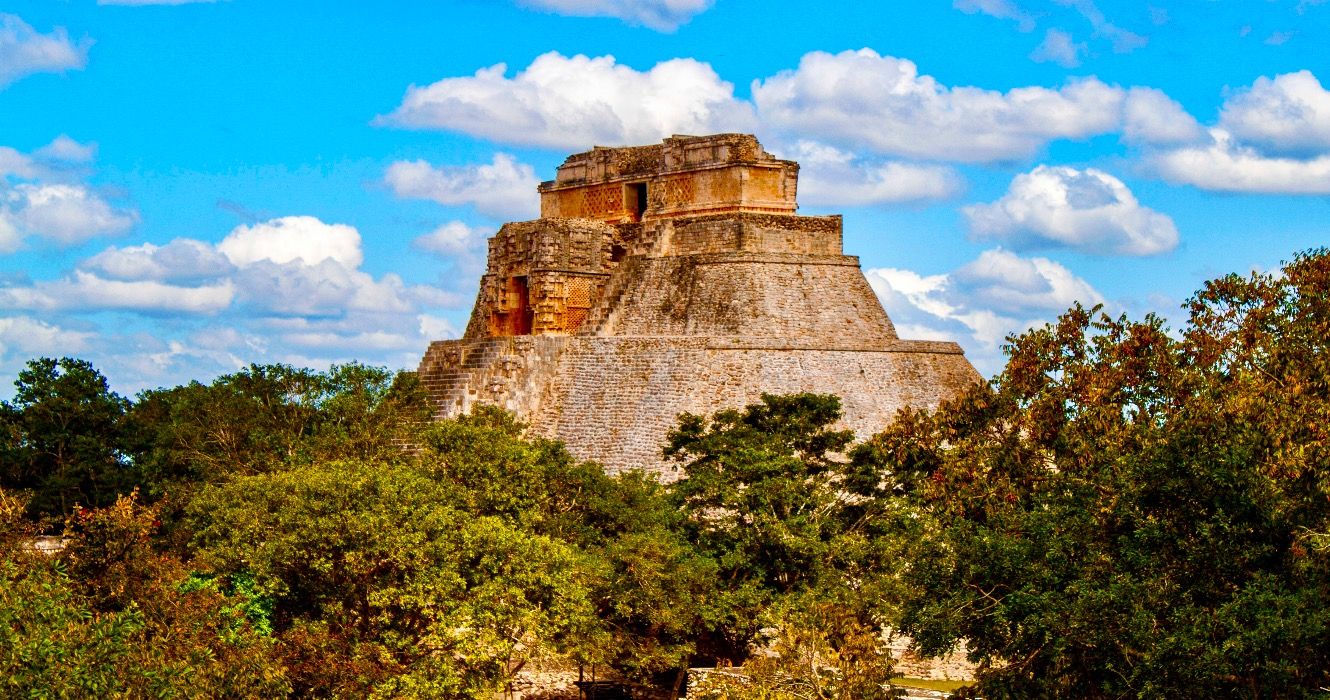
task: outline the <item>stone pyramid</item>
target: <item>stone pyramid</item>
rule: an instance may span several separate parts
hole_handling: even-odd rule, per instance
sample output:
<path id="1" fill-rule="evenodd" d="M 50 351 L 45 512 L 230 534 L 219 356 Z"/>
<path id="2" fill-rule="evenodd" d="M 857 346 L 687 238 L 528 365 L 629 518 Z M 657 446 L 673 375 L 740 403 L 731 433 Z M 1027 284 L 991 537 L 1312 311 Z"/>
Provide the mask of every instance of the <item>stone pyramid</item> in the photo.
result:
<path id="1" fill-rule="evenodd" d="M 752 135 L 725 134 L 701 137 L 676 136 L 652 146 L 595 149 L 570 156 L 558 169 L 555 180 L 540 184 L 541 218 L 504 225 L 489 241 L 488 263 L 464 337 L 431 343 L 417 372 L 444 418 L 467 412 L 479 402 L 513 410 L 537 434 L 563 440 L 577 457 L 599 461 L 611 471 L 639 468 L 674 478 L 660 454 L 666 434 L 682 411 L 703 414 L 756 402 L 762 393 L 817 392 L 841 396 L 846 426 L 864 438 L 882 429 L 902 406 L 932 406 L 981 378 L 955 343 L 900 339 L 853 256 L 842 255 L 842 217 L 795 215 L 799 164 L 769 156 Z"/>

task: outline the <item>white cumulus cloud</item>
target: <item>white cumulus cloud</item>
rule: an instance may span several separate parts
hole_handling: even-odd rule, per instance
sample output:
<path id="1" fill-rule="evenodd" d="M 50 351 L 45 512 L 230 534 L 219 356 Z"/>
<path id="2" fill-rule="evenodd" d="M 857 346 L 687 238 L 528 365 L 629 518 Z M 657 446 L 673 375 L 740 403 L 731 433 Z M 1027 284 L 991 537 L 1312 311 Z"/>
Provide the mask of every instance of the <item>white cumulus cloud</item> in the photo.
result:
<path id="1" fill-rule="evenodd" d="M 1250 193 L 1330 195 L 1330 153 L 1304 159 L 1265 155 L 1255 148 L 1238 143 L 1229 133 L 1218 127 L 1210 131 L 1213 140 L 1209 144 L 1173 150 L 1153 155 L 1151 162 L 1160 175 L 1169 182 L 1192 185 L 1207 190 Z"/>
<path id="2" fill-rule="evenodd" d="M 327 223 L 311 216 L 290 216 L 237 227 L 219 243 L 181 237 L 164 244 L 144 243 L 107 249 L 82 261 L 72 272 L 57 278 L 29 281 L 19 275 L 0 283 L 0 354 L 36 355 L 79 350 L 116 381 L 117 389 L 133 391 L 234 370 L 250 362 L 284 362 L 317 368 L 352 360 L 412 368 L 435 332 L 456 335 L 433 314 L 444 308 L 456 308 L 470 301 L 452 290 L 423 284 L 409 284 L 396 274 L 373 275 L 362 269 L 361 235 L 353 226 Z M 127 316 L 170 316 L 170 322 L 157 324 L 151 333 L 121 330 Z"/>
<path id="3" fill-rule="evenodd" d="M 360 234 L 354 227 L 343 224 L 329 224 L 311 216 L 290 216 L 236 228 L 215 247 L 236 269 L 229 277 L 235 281 L 237 304 L 254 312 L 286 317 L 340 318 L 359 312 L 389 315 L 410 313 L 419 306 L 433 306 L 441 298 L 432 287 L 407 285 L 396 274 L 387 274 L 377 279 L 359 268 L 363 260 Z M 180 255 L 182 262 L 196 264 L 201 256 Z"/>
<path id="4" fill-rule="evenodd" d="M 474 165 L 435 167 L 422 160 L 396 162 L 387 167 L 385 181 L 397 196 L 405 198 L 426 199 L 450 206 L 472 205 L 480 213 L 494 218 L 505 219 L 529 218 L 537 215 L 540 206 L 536 189 L 539 182 L 531 166 L 520 162 L 508 154 L 496 153 L 491 163 Z"/>
<path id="5" fill-rule="evenodd" d="M 986 250 L 976 259 L 952 272 L 948 279 L 948 296 L 952 303 L 982 304 L 986 308 L 1005 314 L 1027 316 L 1048 312 L 1059 314 L 1076 302 L 1088 305 L 1103 303 L 1104 299 L 1090 284 L 1056 262 L 1041 257 L 1023 258 L 1005 249 Z"/>
<path id="6" fill-rule="evenodd" d="M 448 78 L 424 87 L 410 86 L 399 108 L 375 123 L 418 128 L 446 129 L 505 143 L 566 149 L 584 149 L 591 145 L 619 145 L 651 143 L 676 133 L 701 134 L 752 130 L 756 122 L 750 105 L 733 97 L 733 85 L 720 79 L 710 65 L 691 59 L 672 59 L 643 72 L 617 62 L 614 57 L 565 56 L 553 51 L 540 56 L 528 67 L 509 79 L 505 63 L 478 70 L 473 76 Z"/>
<path id="7" fill-rule="evenodd" d="M 212 314 L 229 307 L 236 291 L 230 281 L 194 286 L 173 285 L 153 280 L 110 280 L 84 270 L 75 270 L 72 275 L 59 280 L 38 282 L 29 287 L 0 288 L 0 308 L 54 311 L 130 310 L 148 314 Z"/>
<path id="8" fill-rule="evenodd" d="M 67 181 L 73 175 L 80 174 L 77 167 L 94 161 L 97 151 L 96 144 L 79 142 L 62 134 L 49 143 L 28 154 L 23 153 L 11 147 L 0 146 L 0 178 L 34 181 L 41 180 L 59 179 L 63 176 Z"/>
<path id="9" fill-rule="evenodd" d="M 712 0 L 520 0 L 520 4 L 565 15 L 587 17 L 600 16 L 617 18 L 629 24 L 645 26 L 658 31 L 672 32 L 695 16 L 707 10 L 712 4 Z"/>
<path id="10" fill-rule="evenodd" d="M 1078 139 L 1114 131 L 1120 126 L 1124 91 L 1091 78 L 1073 81 L 1058 89 L 1025 86 L 1004 93 L 975 87 L 947 87 L 928 75 L 921 75 L 913 61 L 878 54 L 870 48 L 833 54 L 818 51 L 803 55 L 798 68 L 753 83 L 753 95 L 764 122 L 779 130 L 835 144 L 862 147 L 889 155 L 967 162 L 988 162 L 1029 157 L 1053 139 Z"/>
<path id="11" fill-rule="evenodd" d="M 1147 154 L 1147 160 L 1164 179 L 1170 182 L 1193 185 L 1206 190 L 1253 193 L 1322 195 L 1330 192 L 1330 94 L 1312 72 L 1305 71 L 1258 78 L 1251 86 L 1235 91 L 1223 105 L 1217 125 L 1210 127 L 1206 138 Z"/>
<path id="12" fill-rule="evenodd" d="M 425 337 L 433 339 L 448 339 L 460 337 L 461 333 L 449 320 L 441 317 L 427 314 L 423 314 L 418 317 L 420 334 Z"/>
<path id="13" fill-rule="evenodd" d="M 378 280 L 363 271 L 350 267 L 330 258 L 314 264 L 307 264 L 297 261 L 278 263 L 267 260 L 260 260 L 242 267 L 235 275 L 239 292 L 237 300 L 262 313 L 296 316 L 339 316 L 348 310 L 402 313 L 410 310 L 410 304 L 403 296 L 406 288 L 399 276 L 389 274 Z"/>
<path id="14" fill-rule="evenodd" d="M 318 331 L 314 332 L 296 332 L 285 334 L 282 339 L 306 349 L 342 349 L 351 348 L 361 351 L 370 351 L 392 349 L 418 348 L 420 344 L 419 339 L 411 336 L 381 331 L 375 331 L 350 334 L 341 334 L 330 331 Z"/>
<path id="15" fill-rule="evenodd" d="M 1158 89 L 1141 87 L 1133 87 L 1128 91 L 1124 105 L 1123 139 L 1130 142 L 1158 145 L 1193 143 L 1206 139 L 1205 129 L 1177 102 Z"/>
<path id="16" fill-rule="evenodd" d="M 412 247 L 439 257 L 450 264 L 448 278 L 457 286 L 469 284 L 479 277 L 485 270 L 487 254 L 487 239 L 493 233 L 490 229 L 473 227 L 459 221 L 451 221 L 437 227 L 432 231 L 418 237 L 412 241 Z M 442 306 L 452 306 L 452 304 L 438 304 Z"/>
<path id="17" fill-rule="evenodd" d="M 7 178 L 11 176 L 22 178 L 35 178 L 38 172 L 33 158 L 10 147 L 0 146 L 0 178 Z"/>
<path id="18" fill-rule="evenodd" d="M 138 220 L 137 212 L 129 208 L 117 207 L 89 185 L 78 181 L 85 175 L 83 166 L 95 157 L 96 145 L 81 143 L 63 135 L 28 155 L 9 147 L 0 147 L 0 255 L 16 251 L 30 238 L 42 239 L 60 246 L 73 246 L 98 237 L 118 235 L 130 229 Z"/>
<path id="19" fill-rule="evenodd" d="M 1080 170 L 1064 166 L 1051 167 L 1041 165 L 1030 172 L 1015 176 L 1003 198 L 991 203 L 971 205 L 963 208 L 975 237 L 1000 241 L 1017 248 L 1028 248 L 1060 246 L 1105 255 L 1151 255 L 1170 251 L 1177 245 L 1178 233 L 1172 218 L 1142 205 L 1123 182 L 1105 172 L 1091 168 Z"/>
<path id="20" fill-rule="evenodd" d="M 422 332 L 419 314 L 377 314 L 356 311 L 341 318 L 295 317 L 277 317 L 265 319 L 262 325 L 264 335 L 272 341 L 269 354 L 281 357 L 282 361 L 305 366 L 318 366 L 333 358 L 343 361 L 370 356 L 385 357 L 402 367 L 415 367 L 419 362 L 421 353 L 430 340 L 438 339 Z M 321 362 L 313 358 L 324 357 Z"/>
<path id="21" fill-rule="evenodd" d="M 1222 108 L 1219 125 L 1241 143 L 1257 148 L 1266 154 L 1284 156 L 1303 156 L 1330 153 L 1330 94 L 1311 71 L 1303 70 L 1270 78 L 1261 76 L 1249 87 L 1238 92 L 1227 100 Z"/>
<path id="22" fill-rule="evenodd" d="M 306 265 L 313 265 L 330 259 L 349 267 L 358 267 L 363 260 L 360 235 L 354 227 L 342 224 L 327 224 L 313 216 L 288 216 L 248 226 L 242 225 L 237 227 L 217 245 L 217 249 L 232 263 L 238 266 L 245 266 L 261 261 L 280 263 L 298 261 Z"/>
<path id="23" fill-rule="evenodd" d="M 979 87 L 946 85 L 921 72 L 914 62 L 864 49 L 834 54 L 816 51 L 803 55 L 797 67 L 751 83 L 752 101 L 735 98 L 733 85 L 721 79 L 710 65 L 688 58 L 665 61 L 644 72 L 618 63 L 613 56 L 589 57 L 546 53 L 510 78 L 505 63 L 485 68 L 470 76 L 449 77 L 427 86 L 411 86 L 395 111 L 374 120 L 377 125 L 449 130 L 505 144 L 579 151 L 594 145 L 613 146 L 655 143 L 669 135 L 756 131 L 773 143 L 810 140 L 870 156 L 969 163 L 1013 161 L 1032 157 L 1052 141 L 1084 139 L 1121 131 L 1126 142 L 1155 145 L 1187 143 L 1204 138 L 1203 131 L 1178 103 L 1154 88 L 1112 86 L 1092 77 L 1071 80 L 1059 87 L 1023 86 L 1002 92 Z M 403 177 L 401 193 L 430 176 L 427 163 L 406 161 L 394 174 Z"/>
<path id="24" fill-rule="evenodd" d="M 8 219 L 12 226 L 25 234 L 44 238 L 62 245 L 74 245 L 93 238 L 124 233 L 137 222 L 137 214 L 131 211 L 118 210 L 83 184 L 44 184 L 22 183 L 0 195 L 0 218 Z"/>
<path id="25" fill-rule="evenodd" d="M 220 278 L 235 269 L 231 262 L 214 246 L 201 241 L 181 238 L 174 240 L 161 247 L 150 243 L 121 248 L 111 247 L 84 261 L 80 266 L 110 279 L 131 280 L 194 281 Z"/>
<path id="26" fill-rule="evenodd" d="M 411 244 L 415 248 L 440 255 L 449 256 L 475 253 L 483 248 L 489 233 L 487 229 L 476 228 L 459 221 L 452 221 L 439 226 L 434 230 L 415 239 Z"/>
<path id="27" fill-rule="evenodd" d="M 7 217 L 0 213 L 0 254 L 12 253 L 22 247 L 23 237 L 15 224 Z"/>
<path id="28" fill-rule="evenodd" d="M 817 206 L 855 206 L 944 200 L 955 195 L 963 188 L 962 178 L 952 168 L 939 165 L 861 159 L 846 151 L 810 141 L 799 141 L 787 155 L 800 163 L 799 199 L 802 203 Z"/>
<path id="29" fill-rule="evenodd" d="M 342 318 L 355 313 L 392 315 L 417 313 L 422 308 L 457 305 L 457 296 L 425 285 L 406 285 L 400 277 L 389 273 L 377 279 L 359 268 L 363 258 L 360 235 L 353 226 L 326 223 L 311 216 L 291 216 L 237 227 L 217 245 L 193 239 L 177 239 L 160 246 L 148 243 L 120 248 L 111 247 L 83 261 L 73 273 L 59 279 L 0 288 L 0 308 L 75 312 L 112 309 L 152 314 L 214 314 L 224 311 L 247 315 L 290 317 Z"/>
<path id="30" fill-rule="evenodd" d="M 96 143 L 81 143 L 63 134 L 54 139 L 51 143 L 38 149 L 34 153 L 39 159 L 61 163 L 87 163 L 94 160 L 98 149 Z"/>
<path id="31" fill-rule="evenodd" d="M 67 70 L 84 68 L 87 60 L 87 53 L 92 42 L 87 39 L 76 42 L 72 41 L 63 27 L 58 27 L 48 34 L 41 34 L 16 15 L 0 13 L 0 89 L 27 75 L 43 72 L 62 72 Z"/>

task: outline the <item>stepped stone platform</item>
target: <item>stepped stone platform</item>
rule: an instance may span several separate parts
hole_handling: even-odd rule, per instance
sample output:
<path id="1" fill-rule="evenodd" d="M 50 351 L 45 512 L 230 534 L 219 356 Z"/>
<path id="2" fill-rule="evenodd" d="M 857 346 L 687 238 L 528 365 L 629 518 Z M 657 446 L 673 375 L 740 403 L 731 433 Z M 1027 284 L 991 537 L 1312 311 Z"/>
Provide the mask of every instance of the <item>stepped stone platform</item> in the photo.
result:
<path id="1" fill-rule="evenodd" d="M 660 455 L 665 436 L 682 411 L 703 414 L 756 402 L 762 393 L 819 392 L 842 396 L 846 426 L 864 438 L 882 429 L 902 406 L 930 407 L 981 378 L 955 343 L 901 340 L 860 270 L 858 258 L 842 254 L 841 216 L 809 217 L 795 214 L 798 164 L 767 155 L 752 135 L 727 134 L 701 137 L 676 136 L 652 146 L 595 149 L 568 157 L 553 181 L 540 184 L 541 219 L 506 224 L 490 239 L 488 263 L 464 337 L 431 343 L 417 371 L 441 418 L 463 414 L 480 402 L 513 410 L 537 434 L 563 440 L 576 456 L 600 462 L 613 472 L 640 467 L 668 480 L 675 476 Z"/>

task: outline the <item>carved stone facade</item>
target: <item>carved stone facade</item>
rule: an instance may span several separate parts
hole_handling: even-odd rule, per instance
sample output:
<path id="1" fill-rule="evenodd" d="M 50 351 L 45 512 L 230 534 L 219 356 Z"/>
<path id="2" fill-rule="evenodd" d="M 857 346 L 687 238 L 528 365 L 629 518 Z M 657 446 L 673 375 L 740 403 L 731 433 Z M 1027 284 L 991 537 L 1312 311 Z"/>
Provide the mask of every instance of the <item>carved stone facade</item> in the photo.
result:
<path id="1" fill-rule="evenodd" d="M 484 401 L 513 410 L 539 434 L 563 440 L 577 457 L 599 461 L 612 471 L 639 467 L 672 479 L 659 451 L 680 412 L 708 413 L 757 401 L 762 393 L 823 392 L 842 396 L 846 425 L 863 438 L 883 428 L 903 406 L 932 406 L 980 377 L 954 343 L 900 340 L 854 258 L 841 253 L 841 216 L 796 216 L 797 163 L 771 158 L 752 135 L 729 134 L 703 137 L 676 136 L 650 147 L 598 148 L 567 158 L 554 180 L 540 185 L 541 219 L 507 224 L 489 241 L 489 260 L 464 338 L 431 343 L 418 372 L 443 417 L 457 415 Z"/>
<path id="2" fill-rule="evenodd" d="M 600 148 L 570 156 L 560 168 L 554 181 L 541 184 L 541 218 L 590 218 L 612 223 L 622 223 L 709 213 L 742 212 L 792 214 L 796 211 L 797 163 L 779 160 L 765 153 L 755 138 L 749 135 L 728 134 L 705 137 L 674 136 L 657 145 L 620 148 Z"/>

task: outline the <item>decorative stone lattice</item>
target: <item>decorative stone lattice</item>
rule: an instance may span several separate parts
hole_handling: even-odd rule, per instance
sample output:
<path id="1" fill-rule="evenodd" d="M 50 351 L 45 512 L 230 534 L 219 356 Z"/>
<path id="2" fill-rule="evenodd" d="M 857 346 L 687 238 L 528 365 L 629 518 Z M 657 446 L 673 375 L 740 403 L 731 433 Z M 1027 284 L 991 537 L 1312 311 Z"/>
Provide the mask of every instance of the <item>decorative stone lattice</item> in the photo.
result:
<path id="1" fill-rule="evenodd" d="M 624 207 L 623 196 L 623 187 L 614 185 L 596 187 L 589 187 L 584 190 L 583 214 L 588 218 L 598 218 L 622 211 Z"/>

